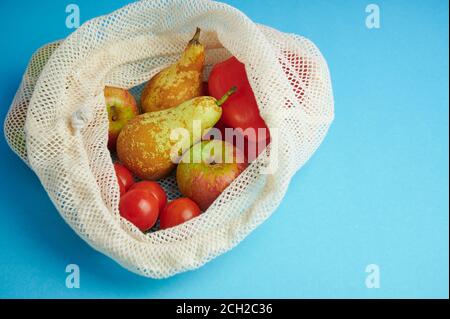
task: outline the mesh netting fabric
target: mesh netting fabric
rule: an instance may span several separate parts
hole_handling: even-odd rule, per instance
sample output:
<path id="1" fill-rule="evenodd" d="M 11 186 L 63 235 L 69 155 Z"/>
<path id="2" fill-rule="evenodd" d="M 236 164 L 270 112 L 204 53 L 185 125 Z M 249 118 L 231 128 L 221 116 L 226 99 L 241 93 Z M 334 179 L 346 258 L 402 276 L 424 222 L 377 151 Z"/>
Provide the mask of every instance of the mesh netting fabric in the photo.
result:
<path id="1" fill-rule="evenodd" d="M 324 138 L 334 116 L 332 89 L 327 64 L 319 51 L 312 42 L 302 37 L 284 33 L 256 24 L 235 8 L 221 3 L 204 0 L 160 0 L 136 2 L 107 15 L 88 21 L 66 39 L 47 45 L 36 52 L 30 62 L 5 122 L 5 135 L 10 146 L 36 173 L 57 209 L 66 222 L 91 246 L 109 256 L 128 269 L 142 275 L 155 278 L 167 277 L 182 271 L 196 268 L 233 247 L 274 212 L 286 192 L 290 179 L 312 155 Z M 128 88 L 138 99 L 144 83 L 163 68 L 176 61 L 196 27 L 202 28 L 201 42 L 206 46 L 205 80 L 214 64 L 234 55 L 244 64 L 262 116 L 271 129 L 277 132 L 277 144 L 273 143 L 227 188 L 204 214 L 176 227 L 144 234 L 120 216 L 118 209 L 119 191 L 111 157 L 107 147 L 108 121 L 103 92 L 105 85 Z M 180 197 L 174 176 L 160 180 L 170 199 Z M 270 175 L 263 172 L 272 161 L 278 162 L 278 169 Z"/>

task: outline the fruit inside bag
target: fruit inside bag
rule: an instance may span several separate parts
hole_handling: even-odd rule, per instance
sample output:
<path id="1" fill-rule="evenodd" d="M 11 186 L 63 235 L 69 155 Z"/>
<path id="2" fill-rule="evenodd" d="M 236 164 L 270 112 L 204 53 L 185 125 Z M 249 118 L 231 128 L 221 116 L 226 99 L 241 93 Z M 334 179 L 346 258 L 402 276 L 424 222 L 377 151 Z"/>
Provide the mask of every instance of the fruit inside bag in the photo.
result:
<path id="1" fill-rule="evenodd" d="M 333 100 L 327 65 L 318 49 L 308 40 L 254 24 L 238 10 L 224 4 L 208 1 L 144 1 L 130 5 L 111 14 L 88 22 L 67 39 L 43 48 L 32 59 L 5 122 L 5 134 L 11 147 L 36 173 L 62 217 L 91 246 L 109 256 L 131 271 L 148 277 L 161 278 L 198 267 L 234 246 L 273 212 L 282 199 L 292 176 L 309 158 L 322 141 L 333 118 Z M 275 173 L 263 174 L 275 153 L 279 164 Z M 267 129 L 266 134 L 245 135 L 247 128 Z M 158 21 L 179 21 L 176 28 L 162 26 Z M 173 142 L 166 135 L 177 128 L 181 128 Z M 222 135 L 228 130 L 236 132 L 228 139 Z M 261 142 L 270 143 L 269 148 L 253 146 Z M 100 28 L 103 36 L 91 37 Z M 181 81 L 175 80 L 180 73 L 184 74 Z M 234 41 L 237 33 L 241 41 Z"/>
<path id="2" fill-rule="evenodd" d="M 259 146 L 259 154 L 263 151 L 269 140 L 269 131 L 259 112 L 255 97 L 248 81 L 244 65 L 234 57 L 229 58 L 223 62 L 213 65 L 209 77 L 204 82 L 205 47 L 200 40 L 201 29 L 197 27 L 194 35 L 177 61 L 158 72 L 145 84 L 140 99 L 140 115 L 135 98 L 125 88 L 105 87 L 105 99 L 109 122 L 108 147 L 121 163 L 116 162 L 115 167 L 121 194 L 119 208 L 121 216 L 129 221 L 144 232 L 158 229 L 157 221 L 160 220 L 159 228 L 163 229 L 176 226 L 198 216 L 202 210 L 204 213 L 215 200 L 247 167 L 249 163 L 256 158 L 258 150 L 252 149 L 253 153 L 249 151 L 249 142 Z M 167 178 L 172 173 L 175 177 L 176 185 L 183 197 L 175 199 L 168 204 L 159 205 L 148 197 L 165 191 L 154 182 Z M 144 180 L 152 181 L 148 188 L 142 187 L 138 191 L 130 185 L 134 182 L 132 175 Z M 208 92 L 214 96 L 203 96 L 204 86 L 208 86 Z M 167 220 L 176 221 L 168 224 Z"/>

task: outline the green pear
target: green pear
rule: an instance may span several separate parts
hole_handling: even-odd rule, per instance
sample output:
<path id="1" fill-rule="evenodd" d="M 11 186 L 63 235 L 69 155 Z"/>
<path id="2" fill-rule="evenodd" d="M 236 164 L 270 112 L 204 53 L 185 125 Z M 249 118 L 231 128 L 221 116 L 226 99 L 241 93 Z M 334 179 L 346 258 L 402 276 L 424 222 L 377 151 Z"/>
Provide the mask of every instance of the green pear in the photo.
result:
<path id="1" fill-rule="evenodd" d="M 177 159 L 194 144 L 201 140 L 203 133 L 214 126 L 220 119 L 222 112 L 221 106 L 229 96 L 237 89 L 233 87 L 219 100 L 209 96 L 197 97 L 184 102 L 176 107 L 155 112 L 146 113 L 138 116 L 129 121 L 121 131 L 117 140 L 117 154 L 121 162 L 136 175 L 144 179 L 155 180 L 165 177 L 176 167 Z"/>

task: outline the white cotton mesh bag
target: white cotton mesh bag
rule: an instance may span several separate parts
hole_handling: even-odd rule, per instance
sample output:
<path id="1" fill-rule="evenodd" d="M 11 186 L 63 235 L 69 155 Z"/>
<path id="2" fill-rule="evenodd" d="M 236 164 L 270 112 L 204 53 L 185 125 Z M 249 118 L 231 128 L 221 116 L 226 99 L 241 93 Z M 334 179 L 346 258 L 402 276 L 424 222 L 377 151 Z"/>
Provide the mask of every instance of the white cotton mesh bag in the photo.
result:
<path id="1" fill-rule="evenodd" d="M 323 140 L 334 116 L 331 82 L 326 62 L 314 44 L 303 37 L 284 33 L 256 24 L 238 10 L 225 4 L 206 0 L 154 0 L 136 2 L 105 16 L 99 17 L 85 23 L 65 40 L 47 45 L 36 52 L 31 60 L 5 122 L 5 135 L 10 146 L 36 173 L 61 216 L 92 247 L 112 258 L 124 267 L 143 276 L 162 278 L 198 267 L 235 246 L 270 215 L 280 203 L 294 174 L 311 156 Z M 105 85 L 127 88 L 139 99 L 143 84 L 159 71 L 177 60 L 197 26 L 202 29 L 201 41 L 206 47 L 205 80 L 214 64 L 234 55 L 244 64 L 262 116 L 271 129 L 273 142 L 221 195 L 201 216 L 175 227 L 145 234 L 119 216 L 119 191 L 111 157 L 107 148 L 108 122 L 103 92 Z M 175 179 L 171 176 L 159 182 L 168 192 L 169 199 L 179 197 Z M 278 167 L 272 173 L 268 173 L 267 167 Z"/>

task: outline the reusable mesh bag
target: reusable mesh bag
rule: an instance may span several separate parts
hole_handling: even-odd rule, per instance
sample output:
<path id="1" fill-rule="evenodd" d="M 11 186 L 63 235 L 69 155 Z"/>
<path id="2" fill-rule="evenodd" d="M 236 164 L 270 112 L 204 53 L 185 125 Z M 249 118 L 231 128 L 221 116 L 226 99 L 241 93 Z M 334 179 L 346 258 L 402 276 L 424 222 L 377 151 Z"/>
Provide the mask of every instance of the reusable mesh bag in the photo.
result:
<path id="1" fill-rule="evenodd" d="M 307 161 L 323 140 L 334 116 L 332 90 L 326 62 L 314 44 L 303 37 L 282 33 L 270 28 L 256 24 L 238 10 L 225 4 L 204 0 L 162 0 L 136 2 L 105 16 L 99 17 L 85 23 L 65 40 L 47 45 L 36 52 L 31 60 L 5 122 L 5 134 L 10 147 L 35 171 L 52 201 L 65 221 L 92 247 L 109 256 L 128 269 L 144 276 L 161 278 L 198 267 L 235 246 L 257 226 L 270 216 L 282 200 L 292 176 Z M 143 84 L 159 71 L 177 60 L 196 27 L 202 28 L 201 42 L 206 46 L 206 65 L 204 75 L 206 80 L 213 65 L 234 55 L 244 64 L 261 113 L 278 143 L 273 142 L 221 195 L 202 215 L 176 227 L 144 234 L 119 215 L 119 190 L 110 153 L 107 148 L 108 121 L 103 92 L 105 85 L 127 88 L 139 99 Z M 180 196 L 173 175 L 160 182 L 172 199 Z M 264 172 L 271 163 L 278 163 L 278 168 L 272 175 Z"/>

